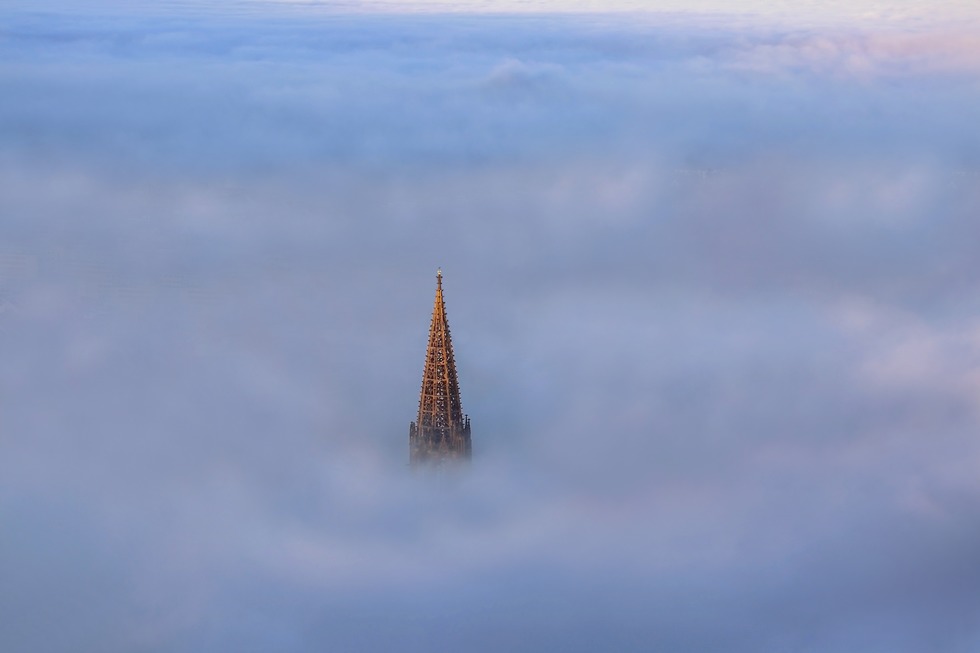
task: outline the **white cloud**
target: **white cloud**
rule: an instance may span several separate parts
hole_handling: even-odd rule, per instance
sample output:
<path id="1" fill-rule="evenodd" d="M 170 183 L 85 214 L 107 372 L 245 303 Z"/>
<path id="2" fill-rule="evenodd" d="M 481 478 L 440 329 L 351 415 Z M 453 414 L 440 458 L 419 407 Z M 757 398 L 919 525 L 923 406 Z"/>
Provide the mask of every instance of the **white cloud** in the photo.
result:
<path id="1" fill-rule="evenodd" d="M 291 15 L 257 4 L 226 13 L 213 3 L 160 23 L 121 10 L 110 19 L 18 13 L 12 38 L 1 41 L 0 188 L 5 234 L 0 260 L 0 340 L 0 514 L 12 538 L 2 539 L 3 559 L 19 561 L 0 584 L 0 649 L 37 651 L 192 650 L 585 650 L 812 651 L 969 649 L 977 638 L 977 348 L 976 131 L 967 107 L 976 94 L 972 46 L 941 27 L 786 28 L 767 18 L 620 17 L 322 16 L 304 4 Z M 477 458 L 467 475 L 435 479 L 407 474 L 404 438 L 414 410 L 435 266 L 443 267 L 465 406 L 473 418 Z"/>

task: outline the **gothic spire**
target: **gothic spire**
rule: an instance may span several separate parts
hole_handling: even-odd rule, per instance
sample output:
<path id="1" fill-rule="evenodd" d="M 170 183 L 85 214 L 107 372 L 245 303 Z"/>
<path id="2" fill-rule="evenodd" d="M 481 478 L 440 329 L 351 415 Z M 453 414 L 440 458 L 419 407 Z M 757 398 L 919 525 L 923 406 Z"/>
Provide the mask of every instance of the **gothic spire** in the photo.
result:
<path id="1" fill-rule="evenodd" d="M 410 461 L 413 465 L 430 461 L 438 463 L 450 459 L 469 459 L 471 450 L 469 417 L 463 414 L 451 338 L 443 295 L 441 268 L 437 273 L 437 283 L 422 381 L 417 420 L 410 425 Z"/>

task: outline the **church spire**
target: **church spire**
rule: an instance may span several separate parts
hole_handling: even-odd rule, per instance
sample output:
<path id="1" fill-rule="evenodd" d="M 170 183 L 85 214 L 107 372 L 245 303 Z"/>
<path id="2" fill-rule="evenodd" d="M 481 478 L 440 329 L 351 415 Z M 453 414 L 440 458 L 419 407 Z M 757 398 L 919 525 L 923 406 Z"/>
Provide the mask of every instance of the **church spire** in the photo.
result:
<path id="1" fill-rule="evenodd" d="M 422 382 L 417 420 L 410 425 L 410 461 L 412 465 L 431 461 L 436 463 L 451 459 L 469 459 L 471 452 L 470 427 L 469 418 L 462 412 L 458 382 L 450 333 L 442 290 L 442 273 L 440 268 L 437 272 L 437 283 Z"/>

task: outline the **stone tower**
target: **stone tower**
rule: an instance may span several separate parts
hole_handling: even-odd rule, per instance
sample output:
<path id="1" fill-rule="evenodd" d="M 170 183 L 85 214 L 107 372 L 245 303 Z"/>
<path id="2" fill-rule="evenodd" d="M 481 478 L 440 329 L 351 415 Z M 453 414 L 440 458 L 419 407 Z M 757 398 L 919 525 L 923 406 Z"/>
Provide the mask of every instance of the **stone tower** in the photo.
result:
<path id="1" fill-rule="evenodd" d="M 417 421 L 410 424 L 409 437 L 410 461 L 412 466 L 429 463 L 440 464 L 447 461 L 468 460 L 471 454 L 470 420 L 462 411 L 459 388 L 450 333 L 443 296 L 441 269 L 437 273 L 437 285 L 421 388 Z"/>

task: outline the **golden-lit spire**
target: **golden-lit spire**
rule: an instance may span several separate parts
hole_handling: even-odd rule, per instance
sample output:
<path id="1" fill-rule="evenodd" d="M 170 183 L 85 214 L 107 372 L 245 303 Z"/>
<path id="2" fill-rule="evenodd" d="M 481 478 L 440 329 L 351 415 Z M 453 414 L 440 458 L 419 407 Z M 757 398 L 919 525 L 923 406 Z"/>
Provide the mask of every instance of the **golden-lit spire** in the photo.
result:
<path id="1" fill-rule="evenodd" d="M 437 271 L 437 283 L 421 389 L 417 421 L 412 423 L 410 429 L 410 460 L 412 464 L 429 461 L 439 462 L 448 459 L 469 459 L 471 450 L 469 418 L 463 414 L 451 338 L 442 290 L 442 272 L 440 267 Z"/>

